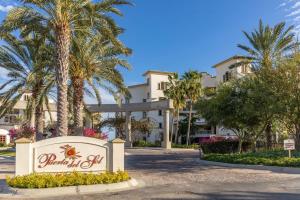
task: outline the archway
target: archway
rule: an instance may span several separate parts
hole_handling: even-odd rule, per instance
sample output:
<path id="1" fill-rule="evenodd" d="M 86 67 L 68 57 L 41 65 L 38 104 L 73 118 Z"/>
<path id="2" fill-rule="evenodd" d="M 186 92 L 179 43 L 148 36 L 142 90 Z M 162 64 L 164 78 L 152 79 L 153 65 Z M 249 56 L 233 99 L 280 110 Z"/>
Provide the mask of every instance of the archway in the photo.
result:
<path id="1" fill-rule="evenodd" d="M 133 103 L 119 104 L 121 105 L 115 104 L 100 104 L 102 105 L 95 104 L 91 104 L 87 105 L 87 109 L 92 113 L 115 112 L 125 112 L 126 114 L 126 125 L 125 129 L 126 137 L 126 146 L 128 147 L 132 147 L 131 126 L 131 113 L 134 112 L 152 111 L 155 110 L 162 110 L 163 112 L 164 121 L 163 132 L 164 133 L 162 147 L 168 149 L 172 148 L 171 147 L 171 143 L 169 134 L 170 130 L 170 112 L 173 108 L 173 104 L 172 100 L 163 100 L 159 101 L 149 102 L 137 103 Z"/>

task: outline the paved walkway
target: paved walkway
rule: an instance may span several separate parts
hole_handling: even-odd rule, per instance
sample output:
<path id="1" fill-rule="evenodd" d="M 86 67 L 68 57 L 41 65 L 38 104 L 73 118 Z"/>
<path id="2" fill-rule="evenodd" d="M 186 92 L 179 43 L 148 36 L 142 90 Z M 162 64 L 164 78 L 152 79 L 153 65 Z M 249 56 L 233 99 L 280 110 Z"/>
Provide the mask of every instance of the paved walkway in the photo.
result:
<path id="1" fill-rule="evenodd" d="M 166 151 L 158 149 L 131 149 L 126 151 L 126 167 L 132 177 L 145 181 L 146 187 L 128 191 L 100 194 L 76 196 L 71 196 L 43 198 L 49 200 L 56 200 L 60 199 L 71 200 L 88 200 L 109 199 L 113 200 L 120 199 L 194 199 L 249 199 L 265 199 L 300 200 L 300 174 L 291 174 L 279 173 L 266 170 L 242 169 L 237 168 L 216 166 L 197 162 L 198 152 L 191 150 L 178 150 Z"/>

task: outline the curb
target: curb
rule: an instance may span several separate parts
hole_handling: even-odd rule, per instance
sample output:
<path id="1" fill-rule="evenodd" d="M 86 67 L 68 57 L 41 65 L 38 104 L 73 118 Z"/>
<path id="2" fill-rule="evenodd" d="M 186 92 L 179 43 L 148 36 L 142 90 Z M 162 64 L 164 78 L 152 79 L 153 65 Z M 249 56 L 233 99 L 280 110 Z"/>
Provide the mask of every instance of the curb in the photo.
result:
<path id="1" fill-rule="evenodd" d="M 9 198 L 30 197 L 32 198 L 37 197 L 51 197 L 55 196 L 72 195 L 76 195 L 89 194 L 98 193 L 113 192 L 133 189 L 141 187 L 142 187 L 146 184 L 141 180 L 137 181 L 136 179 L 131 178 L 130 180 L 118 183 L 108 184 L 85 185 L 74 186 L 62 187 L 51 188 L 31 189 L 18 189 L 9 187 L 7 188 L 8 190 L 6 194 L 0 194 L 0 198 L 3 197 Z"/>
<path id="2" fill-rule="evenodd" d="M 226 167 L 250 169 L 259 170 L 269 170 L 278 173 L 296 174 L 300 174 L 300 168 L 286 167 L 273 166 L 257 165 L 238 164 L 226 163 L 220 162 L 210 161 L 198 159 L 195 161 L 200 164 L 211 165 Z"/>

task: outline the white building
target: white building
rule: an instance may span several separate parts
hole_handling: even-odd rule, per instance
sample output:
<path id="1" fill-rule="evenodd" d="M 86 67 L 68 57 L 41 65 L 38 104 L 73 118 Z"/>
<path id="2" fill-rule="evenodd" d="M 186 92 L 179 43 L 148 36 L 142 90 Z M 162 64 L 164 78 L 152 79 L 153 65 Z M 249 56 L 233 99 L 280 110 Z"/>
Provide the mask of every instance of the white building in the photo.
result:
<path id="1" fill-rule="evenodd" d="M 171 72 L 167 72 L 155 71 L 151 70 L 146 72 L 142 75 L 145 77 L 145 83 L 134 85 L 128 86 L 129 91 L 132 97 L 129 101 L 131 103 L 136 103 L 157 101 L 165 98 L 163 90 L 166 89 L 166 84 L 168 81 L 168 76 L 174 74 Z M 203 88 L 216 89 L 219 85 L 224 83 L 228 81 L 233 78 L 240 78 L 252 72 L 249 64 L 246 64 L 247 58 L 240 56 L 234 56 L 229 58 L 214 65 L 213 67 L 216 71 L 216 76 L 212 76 L 206 72 L 202 72 L 202 84 Z M 161 140 L 163 129 L 163 119 L 161 111 L 152 111 L 148 112 L 136 112 L 132 113 L 133 118 L 137 120 L 149 118 L 156 123 L 156 127 L 149 136 L 145 136 L 144 140 L 145 139 L 152 142 L 159 141 Z M 197 138 L 202 137 L 208 137 L 213 134 L 222 135 L 232 135 L 233 133 L 229 130 L 223 128 L 222 126 L 212 127 L 207 124 L 204 118 L 200 118 L 194 123 L 200 127 L 195 134 L 191 137 Z M 188 110 L 184 109 L 180 114 L 182 120 L 188 114 Z M 197 111 L 193 111 L 194 115 Z"/>
<path id="2" fill-rule="evenodd" d="M 241 78 L 250 73 L 251 73 L 251 67 L 249 63 L 248 64 L 248 59 L 242 56 L 241 56 L 236 55 L 229 58 L 214 65 L 213 68 L 215 68 L 216 72 L 216 84 L 219 85 L 225 83 L 231 79 L 237 79 Z M 225 135 L 229 136 L 230 135 L 234 135 L 234 134 L 231 130 L 225 129 L 225 128 L 221 126 L 217 126 L 216 129 L 216 134 L 219 135 Z"/>
<path id="3" fill-rule="evenodd" d="M 31 93 L 25 93 L 16 104 L 11 112 L 6 114 L 3 118 L 0 118 L 0 129 L 10 130 L 12 128 L 18 128 L 20 124 L 24 121 L 25 117 L 25 114 L 27 106 L 28 101 L 31 95 Z M 46 126 L 51 123 L 57 121 L 56 109 L 56 105 L 52 99 L 49 104 L 50 110 L 49 112 L 46 107 L 45 105 L 44 110 L 44 116 L 43 121 L 44 119 L 44 125 Z"/>
<path id="4" fill-rule="evenodd" d="M 148 102 L 157 101 L 165 99 L 164 92 L 163 92 L 166 88 L 166 84 L 168 81 L 168 76 L 174 74 L 170 72 L 152 71 L 148 71 L 143 74 L 145 78 L 146 83 L 128 86 L 129 91 L 132 96 L 128 103 L 135 103 Z M 147 140 L 154 142 L 157 141 L 161 141 L 163 133 L 163 121 L 162 110 L 157 111 L 141 112 L 133 112 L 131 117 L 137 120 L 145 119 L 149 119 L 154 122 L 155 122 L 155 126 L 152 132 L 149 136 L 145 136 Z"/>

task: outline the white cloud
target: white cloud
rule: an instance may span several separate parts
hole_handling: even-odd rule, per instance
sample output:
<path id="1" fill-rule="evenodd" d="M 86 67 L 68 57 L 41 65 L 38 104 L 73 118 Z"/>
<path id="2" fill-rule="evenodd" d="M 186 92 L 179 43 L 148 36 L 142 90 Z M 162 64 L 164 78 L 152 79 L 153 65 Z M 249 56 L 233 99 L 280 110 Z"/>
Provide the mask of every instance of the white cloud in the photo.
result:
<path id="1" fill-rule="evenodd" d="M 288 14 L 287 17 L 291 17 L 296 16 L 300 14 L 300 9 L 296 9 L 298 10 L 295 10 Z"/>
<path id="2" fill-rule="evenodd" d="M 286 6 L 286 3 L 284 2 L 280 4 L 279 7 L 279 8 L 282 7 Z"/>
<path id="3" fill-rule="evenodd" d="M 300 2 L 296 2 L 292 7 L 292 9 L 296 9 L 296 8 L 300 7 Z"/>
<path id="4" fill-rule="evenodd" d="M 7 12 L 12 9 L 15 7 L 12 5 L 8 5 L 6 6 L 0 5 L 0 11 L 3 12 Z"/>

